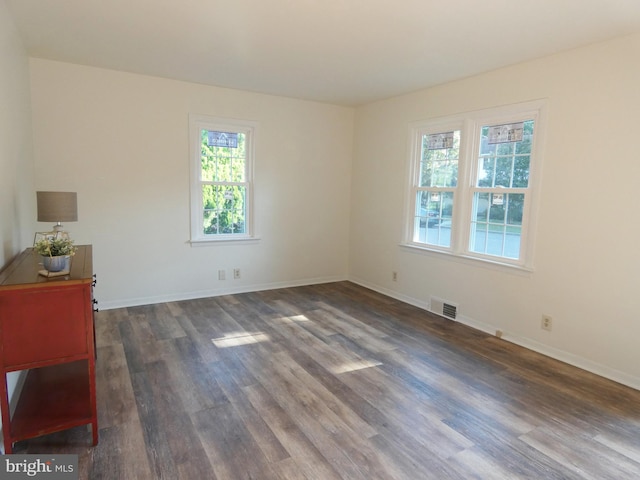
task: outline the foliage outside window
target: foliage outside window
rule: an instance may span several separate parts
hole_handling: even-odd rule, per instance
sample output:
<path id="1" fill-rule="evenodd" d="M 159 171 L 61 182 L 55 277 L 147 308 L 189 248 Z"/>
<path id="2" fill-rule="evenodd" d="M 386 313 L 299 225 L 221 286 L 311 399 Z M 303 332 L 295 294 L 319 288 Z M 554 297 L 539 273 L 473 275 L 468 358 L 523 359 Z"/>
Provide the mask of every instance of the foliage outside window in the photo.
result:
<path id="1" fill-rule="evenodd" d="M 414 125 L 412 129 L 410 214 L 405 244 L 439 252 L 527 268 L 531 268 L 532 258 L 536 185 L 533 181 L 537 157 L 534 139 L 539 138 L 541 103 L 529 104 L 467 114 Z"/>
<path id="2" fill-rule="evenodd" d="M 252 237 L 252 210 L 251 206 L 252 190 L 253 141 L 255 127 L 254 123 L 223 120 L 202 116 L 190 116 L 190 122 L 192 169 L 192 185 L 191 192 L 192 214 L 192 241 L 208 241 L 247 239 Z"/>

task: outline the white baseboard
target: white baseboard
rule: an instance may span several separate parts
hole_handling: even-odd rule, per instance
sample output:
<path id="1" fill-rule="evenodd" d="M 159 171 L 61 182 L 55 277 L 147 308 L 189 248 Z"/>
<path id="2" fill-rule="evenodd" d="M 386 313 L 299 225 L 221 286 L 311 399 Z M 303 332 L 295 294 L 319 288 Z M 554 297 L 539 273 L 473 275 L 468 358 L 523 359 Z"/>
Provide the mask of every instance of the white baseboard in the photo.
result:
<path id="1" fill-rule="evenodd" d="M 493 336 L 498 329 L 503 331 L 502 339 L 568 364 L 640 391 L 640 378 L 634 376 L 553 347 L 547 345 L 532 339 L 508 332 L 502 328 L 472 319 L 465 316 L 458 316 L 457 322 L 486 333 Z M 365 287 L 422 309 L 427 309 L 427 302 L 406 296 L 385 288 L 370 283 L 358 278 L 353 277 L 348 280 Z"/>
<path id="2" fill-rule="evenodd" d="M 427 306 L 427 302 L 423 300 L 416 299 L 412 297 L 401 294 L 397 292 L 365 281 L 357 277 L 350 277 L 348 280 L 354 283 L 369 289 L 385 295 L 416 307 L 421 308 L 426 310 Z"/>

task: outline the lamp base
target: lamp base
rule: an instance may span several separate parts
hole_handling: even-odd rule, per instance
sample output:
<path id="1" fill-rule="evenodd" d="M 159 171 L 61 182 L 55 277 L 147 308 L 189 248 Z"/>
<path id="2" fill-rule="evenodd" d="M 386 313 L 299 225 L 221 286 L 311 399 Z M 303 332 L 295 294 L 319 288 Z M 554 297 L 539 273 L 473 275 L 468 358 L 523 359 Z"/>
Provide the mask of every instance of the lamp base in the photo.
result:
<path id="1" fill-rule="evenodd" d="M 37 242 L 41 240 L 64 239 L 70 239 L 69 233 L 65 231 L 57 230 L 52 231 L 44 232 L 36 232 L 34 236 L 34 247 Z"/>

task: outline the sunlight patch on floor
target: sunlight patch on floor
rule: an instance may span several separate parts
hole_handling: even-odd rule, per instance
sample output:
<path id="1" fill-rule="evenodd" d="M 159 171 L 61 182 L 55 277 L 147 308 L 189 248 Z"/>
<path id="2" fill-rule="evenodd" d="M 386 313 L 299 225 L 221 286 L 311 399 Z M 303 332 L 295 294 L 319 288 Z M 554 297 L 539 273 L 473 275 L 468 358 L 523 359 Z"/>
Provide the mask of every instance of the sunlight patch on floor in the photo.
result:
<path id="1" fill-rule="evenodd" d="M 270 339 L 268 335 L 262 332 L 231 332 L 233 333 L 226 334 L 222 337 L 213 339 L 211 340 L 214 345 L 219 348 L 225 348 L 244 345 L 252 344 L 269 341 Z"/>
<path id="2" fill-rule="evenodd" d="M 309 322 L 310 320 L 304 315 L 296 315 L 294 316 L 287 316 L 275 318 L 271 321 L 273 321 L 278 324 L 287 324 L 296 323 Z"/>
<path id="3" fill-rule="evenodd" d="M 364 369 L 379 366 L 383 364 L 381 362 L 366 360 L 358 360 L 360 361 L 348 362 L 332 369 L 332 372 L 335 374 L 345 373 Z"/>

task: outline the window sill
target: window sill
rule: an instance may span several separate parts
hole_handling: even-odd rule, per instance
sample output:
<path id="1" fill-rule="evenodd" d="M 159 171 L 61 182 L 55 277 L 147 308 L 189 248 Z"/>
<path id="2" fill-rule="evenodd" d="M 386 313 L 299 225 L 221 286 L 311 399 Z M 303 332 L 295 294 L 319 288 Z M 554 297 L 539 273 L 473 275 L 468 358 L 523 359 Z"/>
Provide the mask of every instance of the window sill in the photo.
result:
<path id="1" fill-rule="evenodd" d="M 260 242 L 260 237 L 220 237 L 215 239 L 193 239 L 187 242 L 193 247 L 204 247 L 218 245 L 233 245 L 252 244 L 256 244 Z"/>
<path id="2" fill-rule="evenodd" d="M 497 260 L 466 255 L 440 250 L 430 248 L 425 246 L 407 243 L 401 243 L 399 246 L 409 252 L 415 254 L 431 256 L 468 265 L 477 266 L 507 273 L 519 275 L 530 275 L 535 270 L 531 267 L 527 266 L 504 263 Z"/>

